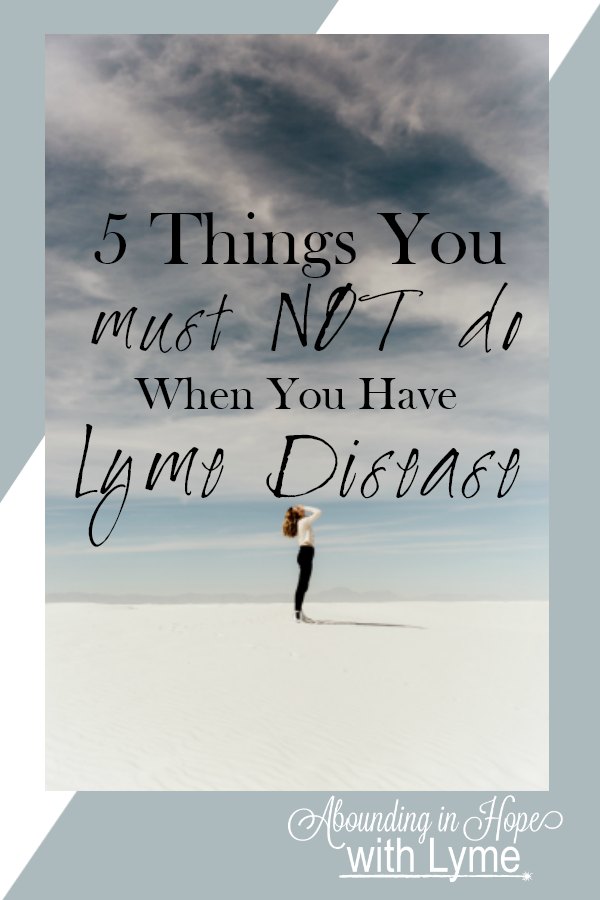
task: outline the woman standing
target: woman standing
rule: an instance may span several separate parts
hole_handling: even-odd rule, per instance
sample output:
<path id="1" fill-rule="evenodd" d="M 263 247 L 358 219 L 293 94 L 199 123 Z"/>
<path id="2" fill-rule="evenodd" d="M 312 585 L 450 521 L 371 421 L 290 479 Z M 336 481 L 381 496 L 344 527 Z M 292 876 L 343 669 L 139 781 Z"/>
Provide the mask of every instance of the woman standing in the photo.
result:
<path id="1" fill-rule="evenodd" d="M 314 555 L 314 538 L 312 523 L 322 514 L 319 509 L 307 506 L 289 507 L 284 518 L 282 529 L 284 536 L 292 538 L 298 536 L 299 550 L 297 558 L 300 570 L 298 582 L 295 594 L 295 621 L 310 621 L 302 611 L 302 607 L 305 595 L 308 588 L 312 570 Z"/>

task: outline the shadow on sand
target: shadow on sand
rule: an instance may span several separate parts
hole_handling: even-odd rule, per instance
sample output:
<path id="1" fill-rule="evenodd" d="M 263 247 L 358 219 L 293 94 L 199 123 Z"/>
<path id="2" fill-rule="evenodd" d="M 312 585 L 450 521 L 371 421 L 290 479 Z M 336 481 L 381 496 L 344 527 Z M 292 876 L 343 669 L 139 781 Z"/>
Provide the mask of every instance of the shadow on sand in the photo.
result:
<path id="1" fill-rule="evenodd" d="M 346 625 L 357 626 L 403 628 L 408 628 L 424 630 L 424 626 L 403 624 L 399 623 L 372 622 L 345 620 L 323 619 L 315 619 L 305 616 L 303 621 L 308 624 L 327 625 Z"/>

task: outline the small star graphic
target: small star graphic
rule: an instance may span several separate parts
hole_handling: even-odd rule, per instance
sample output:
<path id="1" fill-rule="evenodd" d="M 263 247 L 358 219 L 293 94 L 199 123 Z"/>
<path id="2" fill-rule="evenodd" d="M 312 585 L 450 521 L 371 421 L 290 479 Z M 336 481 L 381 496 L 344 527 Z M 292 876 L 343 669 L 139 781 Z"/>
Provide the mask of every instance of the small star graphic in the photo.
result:
<path id="1" fill-rule="evenodd" d="M 522 877 L 523 881 L 531 881 L 532 877 L 532 873 L 527 871 L 523 873 Z"/>

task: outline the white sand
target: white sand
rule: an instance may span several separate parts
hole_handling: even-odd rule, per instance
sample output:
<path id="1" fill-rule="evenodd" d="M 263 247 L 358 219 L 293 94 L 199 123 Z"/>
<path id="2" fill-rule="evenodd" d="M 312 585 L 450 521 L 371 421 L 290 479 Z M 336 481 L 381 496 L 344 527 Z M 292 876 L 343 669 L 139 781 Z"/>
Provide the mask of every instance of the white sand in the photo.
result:
<path id="1" fill-rule="evenodd" d="M 150 605 L 124 606 L 83 603 L 47 605 L 47 789 L 122 790 L 543 790 L 548 788 L 547 604 L 530 602 L 406 602 L 396 603 L 306 604 L 306 612 L 315 618 L 400 624 L 405 627 L 338 625 L 297 625 L 287 604 Z"/>

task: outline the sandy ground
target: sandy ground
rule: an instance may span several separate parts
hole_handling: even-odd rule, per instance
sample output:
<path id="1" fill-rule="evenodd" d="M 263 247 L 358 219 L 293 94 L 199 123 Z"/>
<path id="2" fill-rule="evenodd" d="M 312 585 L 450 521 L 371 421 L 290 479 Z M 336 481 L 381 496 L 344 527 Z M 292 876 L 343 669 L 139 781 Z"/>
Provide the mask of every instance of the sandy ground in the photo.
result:
<path id="1" fill-rule="evenodd" d="M 408 602 L 400 603 L 306 604 L 306 613 L 332 624 L 296 625 L 289 607 L 281 604 L 119 605 L 51 603 L 47 608 L 47 788 L 95 790 L 542 790 L 548 788 L 547 604 L 531 602 Z"/>

